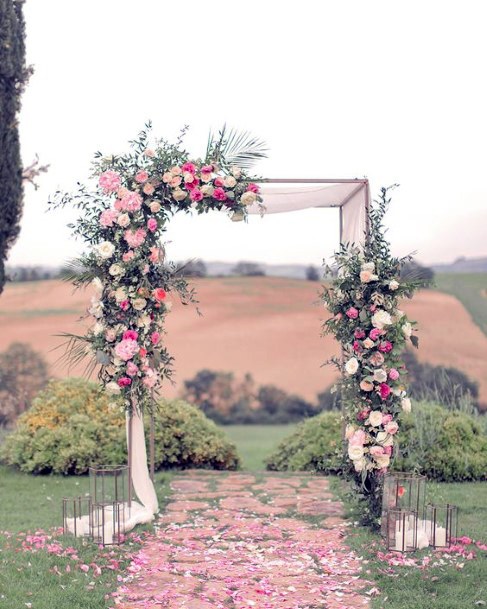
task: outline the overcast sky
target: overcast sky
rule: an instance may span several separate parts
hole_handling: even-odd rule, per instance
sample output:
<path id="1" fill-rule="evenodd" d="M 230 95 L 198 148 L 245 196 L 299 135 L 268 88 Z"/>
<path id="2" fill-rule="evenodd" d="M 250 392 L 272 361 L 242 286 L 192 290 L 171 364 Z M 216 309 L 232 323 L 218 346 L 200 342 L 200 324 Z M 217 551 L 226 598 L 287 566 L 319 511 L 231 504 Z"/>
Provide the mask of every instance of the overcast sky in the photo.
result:
<path id="1" fill-rule="evenodd" d="M 345 1 L 303 0 L 299 2 L 250 0 L 241 1 L 85 0 L 28 0 L 25 6 L 28 58 L 36 70 L 22 101 L 21 134 L 24 161 L 28 164 L 37 152 L 43 163 L 50 163 L 49 173 L 39 179 L 39 191 L 27 187 L 22 233 L 10 256 L 10 263 L 60 264 L 83 246 L 72 242 L 66 226 L 70 213 L 45 213 L 47 197 L 58 187 L 68 190 L 87 173 L 93 151 L 120 152 L 150 117 L 155 135 L 174 138 L 183 124 L 191 125 L 186 146 L 196 157 L 204 152 L 208 130 L 224 123 L 253 132 L 269 143 L 269 158 L 256 168 L 266 177 L 369 177 L 373 193 L 383 185 L 400 182 L 387 222 L 396 254 L 417 250 L 419 259 L 427 263 L 487 255 L 487 197 L 486 162 L 487 118 L 485 3 L 481 1 Z M 235 224 L 220 214 L 202 218 L 180 216 L 173 221 L 168 234 L 172 259 L 199 257 L 211 260 L 319 263 L 337 247 L 337 211 L 309 210 L 264 218 L 252 217 L 249 225 Z"/>

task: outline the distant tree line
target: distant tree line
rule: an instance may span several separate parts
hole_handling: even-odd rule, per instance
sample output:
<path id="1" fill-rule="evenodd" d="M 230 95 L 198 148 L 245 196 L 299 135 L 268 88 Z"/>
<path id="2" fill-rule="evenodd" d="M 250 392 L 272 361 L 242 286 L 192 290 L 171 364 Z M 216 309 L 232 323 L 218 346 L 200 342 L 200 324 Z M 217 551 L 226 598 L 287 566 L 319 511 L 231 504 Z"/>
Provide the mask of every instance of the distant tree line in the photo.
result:
<path id="1" fill-rule="evenodd" d="M 11 266 L 6 268 L 6 275 L 9 281 L 14 282 L 36 281 L 59 278 L 62 274 L 61 270 L 57 268 L 52 268 L 36 266 Z"/>

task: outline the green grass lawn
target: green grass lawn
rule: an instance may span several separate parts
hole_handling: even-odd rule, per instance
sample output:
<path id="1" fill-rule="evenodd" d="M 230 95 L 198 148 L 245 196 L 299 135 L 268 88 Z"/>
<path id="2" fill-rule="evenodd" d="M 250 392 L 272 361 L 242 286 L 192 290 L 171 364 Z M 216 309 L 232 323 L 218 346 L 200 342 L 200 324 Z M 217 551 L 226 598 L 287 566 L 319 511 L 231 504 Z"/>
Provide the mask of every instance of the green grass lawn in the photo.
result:
<path id="1" fill-rule="evenodd" d="M 242 468 L 251 471 L 256 471 L 265 469 L 265 464 L 264 459 L 271 454 L 280 442 L 294 431 L 296 425 L 291 424 L 289 425 L 234 425 L 222 426 L 223 431 L 226 433 L 230 440 L 236 444 L 238 452 L 242 460 Z"/>
<path id="2" fill-rule="evenodd" d="M 435 277 L 435 286 L 441 291 L 451 294 L 460 300 L 470 314 L 475 323 L 481 328 L 483 332 L 487 335 L 487 273 L 452 273 L 446 274 L 437 274 Z"/>

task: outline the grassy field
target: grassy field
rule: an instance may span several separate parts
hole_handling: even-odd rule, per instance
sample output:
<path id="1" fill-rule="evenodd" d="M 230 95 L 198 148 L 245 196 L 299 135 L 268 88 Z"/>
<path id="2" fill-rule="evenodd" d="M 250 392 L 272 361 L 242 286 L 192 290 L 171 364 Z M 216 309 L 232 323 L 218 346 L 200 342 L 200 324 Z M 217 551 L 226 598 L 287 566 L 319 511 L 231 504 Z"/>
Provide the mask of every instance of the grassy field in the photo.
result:
<path id="1" fill-rule="evenodd" d="M 487 335 L 487 273 L 472 273 L 458 274 L 454 273 L 448 274 L 437 274 L 435 277 L 435 283 L 438 290 L 448 293 L 458 298 L 470 314 L 475 323 L 480 327 L 483 332 Z"/>
<path id="2" fill-rule="evenodd" d="M 238 452 L 242 460 L 242 468 L 251 471 L 256 471 L 265 469 L 265 464 L 264 459 L 271 454 L 280 442 L 294 431 L 296 425 L 230 425 L 221 427 L 232 442 L 236 444 Z"/>

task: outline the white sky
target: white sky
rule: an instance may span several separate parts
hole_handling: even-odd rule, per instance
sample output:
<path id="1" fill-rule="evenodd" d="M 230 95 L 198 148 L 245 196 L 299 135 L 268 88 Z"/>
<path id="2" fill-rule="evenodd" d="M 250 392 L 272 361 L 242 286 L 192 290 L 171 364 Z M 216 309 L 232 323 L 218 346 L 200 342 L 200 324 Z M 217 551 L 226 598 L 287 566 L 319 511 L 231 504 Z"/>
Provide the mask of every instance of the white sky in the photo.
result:
<path id="1" fill-rule="evenodd" d="M 26 7 L 28 59 L 36 71 L 25 94 L 21 119 L 23 154 L 26 164 L 37 152 L 51 167 L 37 192 L 27 187 L 22 233 L 10 256 L 10 263 L 61 264 L 81 247 L 70 241 L 67 213 L 45 214 L 47 196 L 59 186 L 68 190 L 86 174 L 93 151 L 120 152 L 150 117 L 153 121 L 155 135 L 173 138 L 184 123 L 192 127 L 185 144 L 197 156 L 204 152 L 208 130 L 224 123 L 253 132 L 268 142 L 271 155 L 256 168 L 265 177 L 370 177 L 373 193 L 383 185 L 400 182 L 388 219 L 394 250 L 401 255 L 417 249 L 419 259 L 427 263 L 452 260 L 460 255 L 487 256 L 487 198 L 486 163 L 487 115 L 485 3 L 481 1 L 413 0 L 404 3 L 376 0 L 233 1 L 95 0 L 27 0 Z M 180 214 L 170 227 L 171 255 L 174 259 L 196 257 L 211 260 L 320 263 L 337 245 L 337 218 L 334 210 L 306 210 L 236 224 L 223 217 L 189 218 Z"/>

